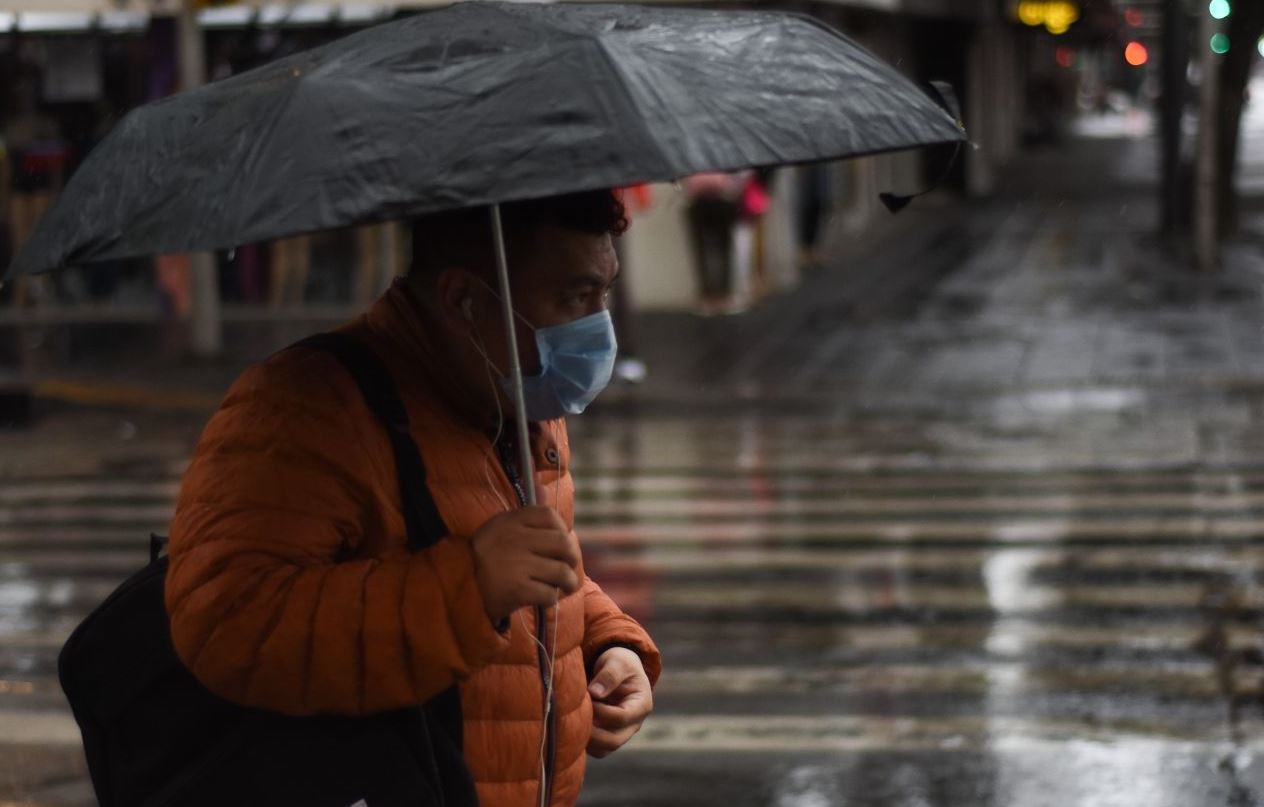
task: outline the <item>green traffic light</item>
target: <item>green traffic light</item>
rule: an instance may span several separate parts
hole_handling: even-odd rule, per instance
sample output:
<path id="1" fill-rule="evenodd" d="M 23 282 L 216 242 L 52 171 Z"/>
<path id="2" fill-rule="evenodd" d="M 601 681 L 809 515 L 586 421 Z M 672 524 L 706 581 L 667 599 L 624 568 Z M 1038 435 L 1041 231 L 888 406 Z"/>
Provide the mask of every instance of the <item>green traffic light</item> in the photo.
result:
<path id="1" fill-rule="evenodd" d="M 1228 53 L 1230 49 L 1230 39 L 1225 33 L 1216 33 L 1211 37 L 1210 44 L 1211 49 L 1214 53 L 1222 55 Z"/>
<path id="2" fill-rule="evenodd" d="M 1210 14 L 1214 19 L 1221 20 L 1226 18 L 1231 15 L 1232 10 L 1231 3 L 1227 0 L 1211 0 L 1209 7 Z"/>

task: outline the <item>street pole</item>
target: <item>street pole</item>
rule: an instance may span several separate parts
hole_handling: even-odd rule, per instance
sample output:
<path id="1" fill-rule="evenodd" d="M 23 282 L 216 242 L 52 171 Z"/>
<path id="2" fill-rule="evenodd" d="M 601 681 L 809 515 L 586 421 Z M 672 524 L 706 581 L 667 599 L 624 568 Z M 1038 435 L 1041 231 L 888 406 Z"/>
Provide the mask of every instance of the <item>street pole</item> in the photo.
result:
<path id="1" fill-rule="evenodd" d="M 1219 261 L 1217 215 L 1218 202 L 1216 191 L 1218 107 L 1219 70 L 1222 57 L 1211 49 L 1212 36 L 1220 29 L 1209 14 L 1202 14 L 1197 43 L 1202 52 L 1198 138 L 1196 164 L 1194 202 L 1194 243 L 1195 265 L 1200 272 L 1216 271 Z"/>
<path id="2" fill-rule="evenodd" d="M 223 338 L 218 279 L 214 255 L 210 253 L 189 254 L 191 277 L 191 349 L 195 356 L 206 358 L 218 356 L 222 352 Z M 180 91 L 188 91 L 204 84 L 206 77 L 203 35 L 197 20 L 197 10 L 194 0 L 183 0 L 177 20 L 177 31 Z"/>

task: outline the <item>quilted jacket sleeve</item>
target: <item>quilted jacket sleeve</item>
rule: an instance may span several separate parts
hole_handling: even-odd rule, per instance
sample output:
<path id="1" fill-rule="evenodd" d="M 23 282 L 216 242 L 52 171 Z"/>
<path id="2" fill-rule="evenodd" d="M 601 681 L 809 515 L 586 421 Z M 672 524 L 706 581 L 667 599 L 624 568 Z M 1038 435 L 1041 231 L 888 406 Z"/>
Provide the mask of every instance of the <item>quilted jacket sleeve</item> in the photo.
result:
<path id="1" fill-rule="evenodd" d="M 183 483 L 172 530 L 166 599 L 175 649 L 185 664 L 208 689 L 234 702 L 294 714 L 360 714 L 421 703 L 496 658 L 509 643 L 488 621 L 476 581 L 469 542 L 448 538 L 419 553 L 385 558 L 347 560 L 370 534 L 386 529 L 383 519 L 396 505 L 388 498 L 395 471 L 388 450 L 367 450 L 388 445 L 349 375 L 330 357 L 309 351 L 289 351 L 243 374 L 204 433 Z"/>
<path id="2" fill-rule="evenodd" d="M 591 670 L 599 654 L 609 647 L 622 646 L 633 650 L 639 655 L 652 685 L 656 684 L 661 674 L 661 657 L 658 649 L 643 627 L 620 609 L 595 581 L 585 576 L 582 591 L 585 607 L 585 633 L 583 643 L 585 666 Z"/>

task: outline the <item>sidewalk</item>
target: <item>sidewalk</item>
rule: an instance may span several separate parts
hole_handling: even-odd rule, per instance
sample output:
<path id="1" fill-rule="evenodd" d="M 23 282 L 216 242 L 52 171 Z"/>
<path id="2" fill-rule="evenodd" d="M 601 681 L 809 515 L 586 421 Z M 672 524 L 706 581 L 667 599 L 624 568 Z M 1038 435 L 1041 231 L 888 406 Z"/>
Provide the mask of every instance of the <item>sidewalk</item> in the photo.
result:
<path id="1" fill-rule="evenodd" d="M 1264 383 L 1264 251 L 1245 242 L 1226 246 L 1222 273 L 1198 277 L 1173 257 L 1152 231 L 1156 217 L 1152 190 L 1137 171 L 1150 165 L 1150 141 L 1098 139 L 1073 142 L 1062 152 L 1030 155 L 1002 194 L 985 203 L 960 202 L 959 209 L 911 210 L 909 226 L 855 262 L 832 266 L 787 296 L 769 301 L 746 317 L 705 321 L 680 315 L 648 315 L 644 329 L 650 381 L 643 390 L 624 390 L 626 399 L 661 400 L 696 398 L 802 401 L 830 399 L 832 403 L 869 409 L 938 404 L 946 398 L 1058 389 L 1084 389 L 1111 386 L 1160 387 L 1181 384 L 1253 387 Z"/>

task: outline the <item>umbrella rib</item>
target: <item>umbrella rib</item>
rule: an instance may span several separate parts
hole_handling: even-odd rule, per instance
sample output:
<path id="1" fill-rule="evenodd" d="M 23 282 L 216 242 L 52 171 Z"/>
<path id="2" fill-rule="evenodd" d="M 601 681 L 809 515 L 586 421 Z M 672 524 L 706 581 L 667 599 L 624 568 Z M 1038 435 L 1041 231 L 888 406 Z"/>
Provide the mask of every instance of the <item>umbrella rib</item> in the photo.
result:
<path id="1" fill-rule="evenodd" d="M 640 109 L 626 79 L 605 40 L 596 36 L 595 41 L 600 48 L 626 103 L 635 114 L 631 118 L 637 122 L 637 127 L 643 141 L 651 145 L 663 164 L 671 166 L 672 180 L 678 179 L 683 173 L 674 159 L 664 151 L 660 142 L 651 135 L 645 115 L 640 114 Z M 644 181 L 661 179 L 656 177 L 638 177 L 635 181 Z M 630 181 L 624 184 L 636 184 Z"/>

